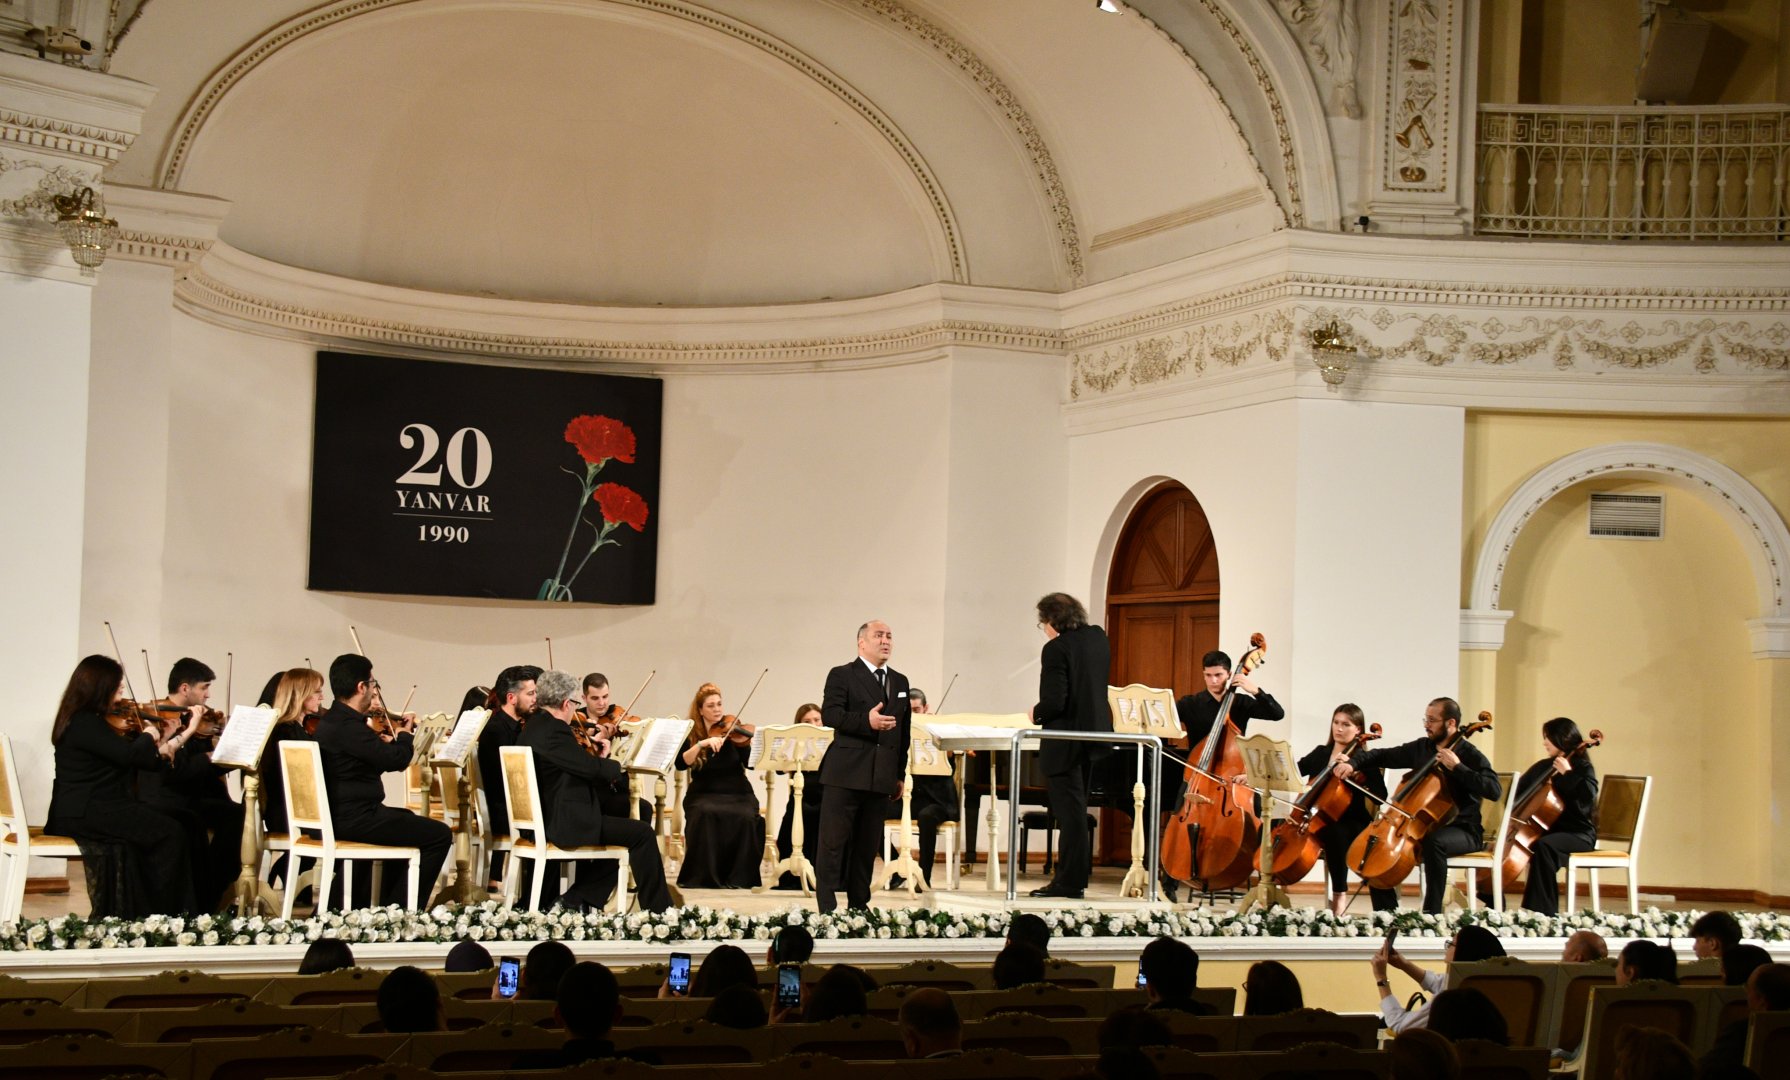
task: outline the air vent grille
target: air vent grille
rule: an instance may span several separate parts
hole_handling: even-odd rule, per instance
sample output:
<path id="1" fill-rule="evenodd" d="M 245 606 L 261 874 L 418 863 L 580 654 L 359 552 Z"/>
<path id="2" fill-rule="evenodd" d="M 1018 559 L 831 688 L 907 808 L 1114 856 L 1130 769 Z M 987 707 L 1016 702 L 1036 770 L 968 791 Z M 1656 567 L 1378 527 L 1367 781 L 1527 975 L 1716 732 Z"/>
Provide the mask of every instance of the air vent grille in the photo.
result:
<path id="1" fill-rule="evenodd" d="M 1590 497 L 1589 520 L 1589 535 L 1595 538 L 1660 539 L 1663 535 L 1663 496 L 1607 493 L 1592 493 Z"/>

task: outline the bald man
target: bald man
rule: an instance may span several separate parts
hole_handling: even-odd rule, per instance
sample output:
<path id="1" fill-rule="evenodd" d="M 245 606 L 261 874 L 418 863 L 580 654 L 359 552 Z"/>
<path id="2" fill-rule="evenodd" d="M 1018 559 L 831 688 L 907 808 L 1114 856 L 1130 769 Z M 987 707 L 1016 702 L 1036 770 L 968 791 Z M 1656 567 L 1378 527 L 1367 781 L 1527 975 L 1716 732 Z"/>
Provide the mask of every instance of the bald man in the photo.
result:
<path id="1" fill-rule="evenodd" d="M 908 679 L 887 664 L 892 651 L 892 632 L 887 623 L 872 619 L 858 628 L 856 660 L 829 670 L 821 703 L 822 722 L 836 733 L 818 772 L 824 789 L 816 875 L 816 908 L 823 913 L 835 910 L 835 894 L 843 887 L 849 908 L 861 909 L 869 907 L 874 854 L 880 847 L 887 800 L 901 794 L 911 723 Z"/>

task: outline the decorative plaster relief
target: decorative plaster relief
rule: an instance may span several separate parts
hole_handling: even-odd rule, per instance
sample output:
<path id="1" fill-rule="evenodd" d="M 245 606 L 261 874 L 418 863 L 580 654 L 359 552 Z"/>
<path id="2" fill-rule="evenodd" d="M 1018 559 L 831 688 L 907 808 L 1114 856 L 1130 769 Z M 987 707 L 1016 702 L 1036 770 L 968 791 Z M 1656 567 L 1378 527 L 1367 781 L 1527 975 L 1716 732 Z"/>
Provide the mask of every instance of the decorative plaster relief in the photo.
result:
<path id="1" fill-rule="evenodd" d="M 8 109 L 0 109 L 0 142 L 92 159 L 104 166 L 116 162 L 135 137 L 133 133 L 84 125 L 49 117 L 28 114 Z"/>
<path id="2" fill-rule="evenodd" d="M 1358 88 L 1357 63 L 1359 25 L 1354 0 L 1276 0 L 1276 8 L 1298 40 L 1314 73 L 1323 72 L 1331 82 L 1331 104 L 1333 109 L 1352 119 L 1360 119 L 1363 114 Z"/>
<path id="3" fill-rule="evenodd" d="M 184 267 L 196 264 L 213 245 L 213 240 L 179 235 L 150 233 L 121 228 L 110 254 L 112 258 L 132 261 L 156 263 Z"/>
<path id="4" fill-rule="evenodd" d="M 1389 108 L 1384 159 L 1387 170 L 1381 182 L 1388 190 L 1439 192 L 1447 190 L 1451 145 L 1451 107 L 1456 66 L 1453 27 L 1455 0 L 1396 0 L 1388 26 L 1392 58 L 1386 71 Z"/>
<path id="5" fill-rule="evenodd" d="M 48 165 L 39 161 L 0 154 L 0 176 L 25 170 L 36 170 L 43 174 L 35 185 L 16 197 L 0 199 L 0 217 L 26 217 L 52 222 L 57 218 L 51 201 L 58 195 L 73 195 L 84 187 L 92 187 L 98 192 L 100 181 L 98 171 L 90 172 L 67 165 Z M 23 190 L 14 182 L 0 181 L 0 192 Z"/>

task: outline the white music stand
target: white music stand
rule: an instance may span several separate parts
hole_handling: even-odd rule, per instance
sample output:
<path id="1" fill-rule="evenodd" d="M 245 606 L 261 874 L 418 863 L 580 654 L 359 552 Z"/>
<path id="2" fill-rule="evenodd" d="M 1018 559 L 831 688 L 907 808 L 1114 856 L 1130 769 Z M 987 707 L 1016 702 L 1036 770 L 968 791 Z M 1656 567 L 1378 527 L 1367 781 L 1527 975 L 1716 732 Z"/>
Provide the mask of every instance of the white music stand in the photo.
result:
<path id="1" fill-rule="evenodd" d="M 1257 857 L 1258 881 L 1240 900 L 1240 910 L 1247 911 L 1258 903 L 1265 909 L 1275 906 L 1291 907 L 1289 896 L 1267 873 L 1273 862 L 1273 808 L 1282 801 L 1274 797 L 1276 793 L 1298 794 L 1304 788 L 1290 744 L 1264 735 L 1254 735 L 1239 740 L 1238 745 L 1244 759 L 1248 786 L 1268 795 L 1260 820 L 1262 835 Z"/>
<path id="2" fill-rule="evenodd" d="M 1115 733 L 1152 735 L 1167 743 L 1182 736 L 1173 691 L 1133 683 L 1123 687 L 1108 687 L 1107 695 Z M 1145 865 L 1146 843 L 1145 811 L 1146 791 L 1143 769 L 1143 755 L 1140 751 L 1137 762 L 1137 774 L 1132 791 L 1133 801 L 1132 862 L 1120 886 L 1121 897 L 1142 898 L 1149 892 L 1151 883 Z"/>
<path id="3" fill-rule="evenodd" d="M 765 813 L 767 861 L 773 863 L 761 891 L 787 871 L 796 877 L 805 896 L 812 894 L 815 882 L 815 868 L 804 855 L 805 828 L 802 811 L 802 799 L 806 773 L 817 771 L 835 735 L 834 729 L 812 724 L 793 724 L 757 728 L 749 765 L 762 769 L 765 775 Z M 776 857 L 770 817 L 775 801 L 775 777 L 779 774 L 790 774 L 793 793 L 791 840 L 790 857 L 781 859 Z"/>

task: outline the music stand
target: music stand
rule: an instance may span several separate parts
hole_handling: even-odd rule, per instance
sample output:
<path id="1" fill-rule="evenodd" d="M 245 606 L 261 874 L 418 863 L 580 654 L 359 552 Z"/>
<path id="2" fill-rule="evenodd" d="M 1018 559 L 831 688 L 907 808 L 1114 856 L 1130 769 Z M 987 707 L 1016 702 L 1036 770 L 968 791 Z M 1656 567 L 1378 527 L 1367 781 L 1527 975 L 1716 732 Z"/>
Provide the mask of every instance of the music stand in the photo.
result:
<path id="1" fill-rule="evenodd" d="M 816 771 L 835 736 L 834 729 L 812 724 L 791 724 L 758 728 L 753 737 L 753 745 L 748 765 L 762 769 L 765 775 L 766 798 L 765 813 L 767 862 L 772 863 L 767 882 L 773 882 L 787 871 L 796 877 L 805 896 L 812 894 L 815 881 L 814 865 L 806 859 L 803 849 L 805 837 L 802 802 L 806 773 Z M 793 795 L 792 806 L 791 852 L 788 858 L 776 859 L 770 816 L 775 800 L 775 775 L 791 774 Z M 772 886 L 766 883 L 760 886 L 761 890 Z"/>
<path id="2" fill-rule="evenodd" d="M 892 859 L 886 861 L 876 887 L 879 891 L 888 889 L 894 877 L 901 875 L 911 899 L 923 891 L 929 891 L 917 860 L 913 857 L 914 831 L 911 807 L 915 776 L 952 775 L 950 755 L 941 746 L 929 728 L 917 718 L 913 724 L 901 802 L 902 808 L 898 833 L 898 850 Z"/>
<path id="3" fill-rule="evenodd" d="M 1122 688 L 1109 686 L 1107 694 L 1115 733 L 1155 736 L 1164 743 L 1179 739 L 1183 734 L 1175 707 L 1175 698 L 1172 690 L 1152 688 L 1139 684 L 1130 684 Z M 1144 864 L 1147 831 L 1144 822 L 1146 791 L 1143 767 L 1144 754 L 1138 753 L 1137 774 L 1132 791 L 1133 805 L 1132 862 L 1120 886 L 1120 896 L 1142 898 L 1150 888 L 1149 874 Z"/>
<path id="4" fill-rule="evenodd" d="M 446 764 L 457 769 L 456 800 L 458 829 L 455 836 L 455 899 L 462 904 L 478 904 L 486 898 L 484 885 L 475 879 L 472 864 L 471 824 L 472 784 L 469 766 L 476 740 L 492 713 L 483 707 L 465 710 L 454 722 L 450 731 L 434 742 L 430 759 L 432 766 Z M 448 795 L 444 790 L 444 803 Z"/>
<path id="5" fill-rule="evenodd" d="M 1260 816 L 1262 838 L 1258 854 L 1258 883 L 1241 898 L 1239 911 L 1247 911 L 1258 902 L 1266 909 L 1276 905 L 1290 907 L 1290 898 L 1266 870 L 1273 865 L 1273 805 L 1285 800 L 1276 797 L 1275 793 L 1300 793 L 1304 788 L 1290 743 L 1263 735 L 1253 735 L 1238 741 L 1244 759 L 1248 786 L 1267 795 L 1265 813 Z"/>
<path id="6" fill-rule="evenodd" d="M 263 844 L 261 833 L 259 763 L 276 716 L 270 707 L 236 705 L 215 744 L 211 760 L 217 767 L 238 769 L 242 775 L 244 823 L 239 851 L 241 866 L 233 891 L 237 915 L 247 917 L 262 912 L 272 914 L 279 906 L 270 889 L 259 880 L 257 869 Z"/>

